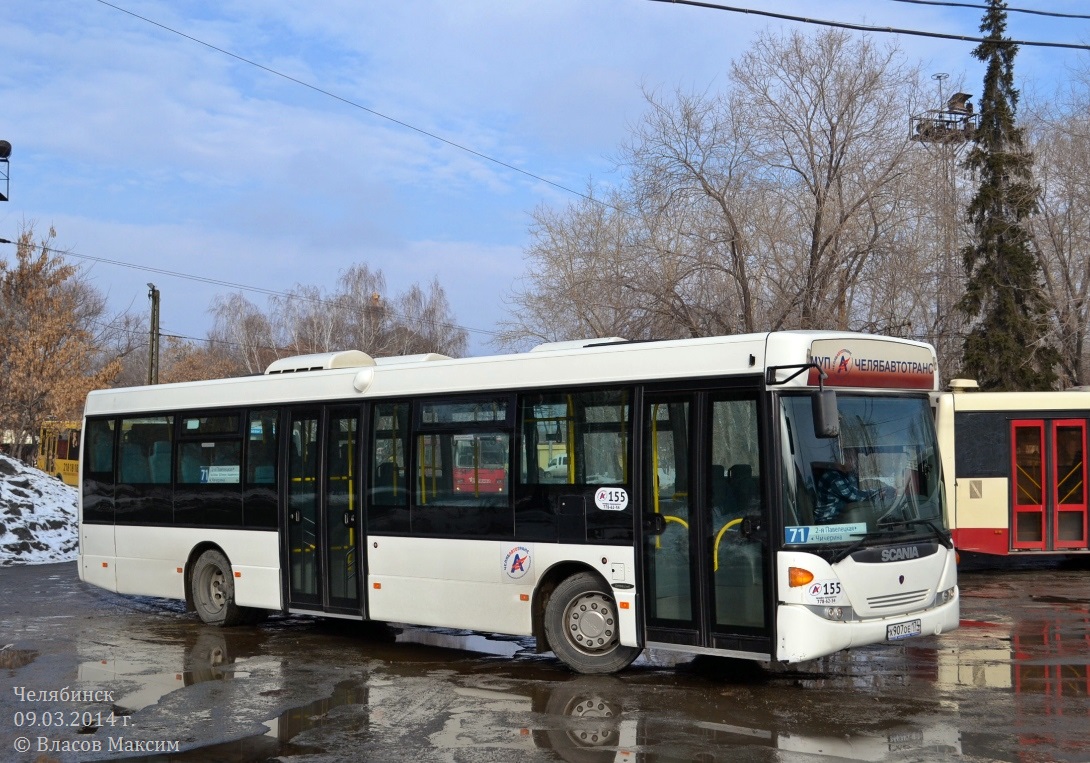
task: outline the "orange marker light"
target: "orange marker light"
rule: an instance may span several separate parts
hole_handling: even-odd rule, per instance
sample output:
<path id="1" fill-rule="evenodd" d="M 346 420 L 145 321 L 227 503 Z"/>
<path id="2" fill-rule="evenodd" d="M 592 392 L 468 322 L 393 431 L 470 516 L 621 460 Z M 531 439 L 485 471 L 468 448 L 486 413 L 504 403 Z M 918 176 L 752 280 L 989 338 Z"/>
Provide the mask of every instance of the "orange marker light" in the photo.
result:
<path id="1" fill-rule="evenodd" d="M 183 568 L 181 567 L 177 567 L 176 570 L 176 572 L 180 574 L 183 573 Z"/>
<path id="2" fill-rule="evenodd" d="M 623 601 L 619 602 L 619 608 L 625 610 L 629 609 L 630 607 L 630 603 L 626 601 Z"/>
<path id="3" fill-rule="evenodd" d="M 796 567 L 789 567 L 788 573 L 789 575 L 789 585 L 792 587 L 799 587 L 807 585 L 815 579 L 813 573 L 805 569 Z"/>
<path id="4" fill-rule="evenodd" d="M 530 600 L 530 596 L 527 594 L 520 594 L 519 598 L 521 599 L 519 600 L 525 602 Z"/>
<path id="5" fill-rule="evenodd" d="M 376 582 L 374 584 L 373 582 L 373 587 L 376 591 L 377 590 L 381 589 L 381 583 L 377 582 Z"/>
<path id="6" fill-rule="evenodd" d="M 241 578 L 242 575 L 241 572 L 235 570 L 234 575 L 237 578 Z"/>

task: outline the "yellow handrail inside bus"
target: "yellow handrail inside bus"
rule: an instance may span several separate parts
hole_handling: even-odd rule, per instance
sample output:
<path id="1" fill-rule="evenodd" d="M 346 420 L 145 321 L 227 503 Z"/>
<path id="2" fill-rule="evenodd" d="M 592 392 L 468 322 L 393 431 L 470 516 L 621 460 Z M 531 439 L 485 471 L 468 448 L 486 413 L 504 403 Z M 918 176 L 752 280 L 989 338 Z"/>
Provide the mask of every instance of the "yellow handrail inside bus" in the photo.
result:
<path id="1" fill-rule="evenodd" d="M 392 413 L 393 417 L 392 425 L 393 445 L 393 455 L 394 467 L 392 471 L 393 477 L 393 488 L 392 493 L 395 500 L 398 496 L 399 473 L 398 464 L 398 453 L 400 442 L 398 427 L 398 406 L 394 404 Z"/>
<path id="2" fill-rule="evenodd" d="M 657 416 L 659 404 L 653 404 L 651 414 L 651 428 L 652 476 L 652 500 L 654 513 L 660 513 L 660 489 L 658 477 L 659 472 L 658 467 L 659 459 L 658 444 Z M 657 549 L 661 548 L 661 536 L 657 536 L 655 541 Z"/>
<path id="3" fill-rule="evenodd" d="M 472 441 L 473 445 L 474 477 L 474 497 L 478 499 L 480 495 L 479 484 L 480 484 L 479 477 L 480 447 L 480 440 L 475 434 Z"/>
<path id="4" fill-rule="evenodd" d="M 717 571 L 719 566 L 719 561 L 718 557 L 720 541 L 727 530 L 743 521 L 743 518 L 737 518 L 726 523 L 719 531 L 716 536 L 713 549 L 713 571 Z"/>
<path id="5" fill-rule="evenodd" d="M 418 456 L 420 487 L 419 501 L 422 506 L 427 503 L 426 466 L 424 460 L 425 448 L 424 437 L 418 437 L 418 443 L 419 451 Z"/>
<path id="6" fill-rule="evenodd" d="M 568 475 L 567 484 L 575 484 L 575 468 L 574 445 L 575 430 L 574 429 L 574 404 L 573 395 L 566 395 L 567 415 L 567 422 L 568 432 L 565 445 L 565 450 L 567 455 Z"/>

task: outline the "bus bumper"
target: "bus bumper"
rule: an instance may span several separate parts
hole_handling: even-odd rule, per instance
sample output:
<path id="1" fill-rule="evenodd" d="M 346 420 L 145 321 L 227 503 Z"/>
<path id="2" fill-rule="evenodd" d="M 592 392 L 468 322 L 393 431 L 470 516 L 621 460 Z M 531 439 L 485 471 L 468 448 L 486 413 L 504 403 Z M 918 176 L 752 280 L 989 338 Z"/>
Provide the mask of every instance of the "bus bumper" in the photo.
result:
<path id="1" fill-rule="evenodd" d="M 924 610 L 887 617 L 856 621 L 838 621 L 827 619 L 810 607 L 796 604 L 780 604 L 777 608 L 777 631 L 778 635 L 776 659 L 786 662 L 798 662 L 822 657 L 844 649 L 894 641 L 912 641 L 919 637 L 940 635 L 958 627 L 960 616 L 960 592 L 955 588 L 954 596 L 949 602 Z"/>

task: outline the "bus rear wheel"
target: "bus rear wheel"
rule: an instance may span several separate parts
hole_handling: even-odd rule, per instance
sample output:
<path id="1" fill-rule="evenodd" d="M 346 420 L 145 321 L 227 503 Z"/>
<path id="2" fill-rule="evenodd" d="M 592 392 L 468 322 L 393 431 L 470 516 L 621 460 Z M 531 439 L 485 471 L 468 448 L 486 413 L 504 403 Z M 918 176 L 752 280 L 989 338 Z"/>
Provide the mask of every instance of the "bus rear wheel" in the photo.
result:
<path id="1" fill-rule="evenodd" d="M 546 607 L 544 626 L 549 645 L 558 658 L 576 672 L 587 674 L 613 673 L 627 667 L 641 652 L 640 648 L 620 645 L 618 606 L 603 581 L 592 573 L 584 572 L 572 576 L 563 581 L 553 592 Z"/>
<path id="2" fill-rule="evenodd" d="M 193 566 L 191 574 L 191 586 L 194 608 L 203 622 L 214 625 L 227 627 L 240 624 L 245 621 L 244 610 L 235 604 L 233 575 L 230 564 L 224 554 L 217 550 L 211 549 L 201 554 Z"/>

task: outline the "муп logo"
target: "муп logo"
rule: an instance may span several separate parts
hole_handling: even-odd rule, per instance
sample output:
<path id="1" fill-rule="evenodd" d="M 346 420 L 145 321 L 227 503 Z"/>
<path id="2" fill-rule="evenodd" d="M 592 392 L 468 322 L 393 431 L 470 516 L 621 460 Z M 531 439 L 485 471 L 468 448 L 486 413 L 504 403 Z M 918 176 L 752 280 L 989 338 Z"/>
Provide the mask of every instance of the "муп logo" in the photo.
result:
<path id="1" fill-rule="evenodd" d="M 847 349 L 841 349 L 836 355 L 834 359 L 834 373 L 851 373 L 852 357 L 851 352 Z"/>

